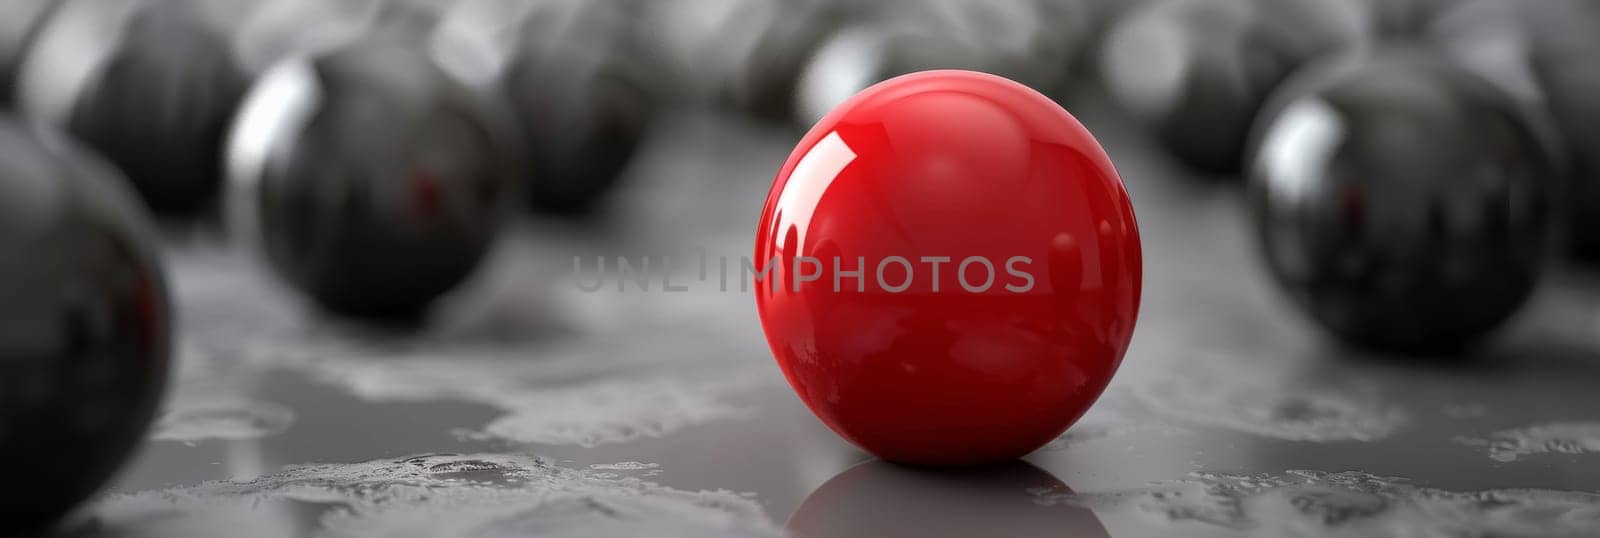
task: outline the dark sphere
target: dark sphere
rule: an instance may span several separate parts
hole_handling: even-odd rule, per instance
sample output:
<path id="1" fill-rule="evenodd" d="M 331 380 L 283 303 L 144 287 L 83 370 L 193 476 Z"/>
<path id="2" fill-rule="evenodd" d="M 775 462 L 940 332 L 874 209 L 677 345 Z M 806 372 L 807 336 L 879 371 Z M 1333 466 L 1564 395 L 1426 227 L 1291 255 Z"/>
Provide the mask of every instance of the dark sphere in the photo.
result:
<path id="1" fill-rule="evenodd" d="M 791 116 L 797 81 L 808 57 L 850 9 L 833 0 L 672 0 L 637 2 L 642 34 L 647 46 L 643 54 L 666 65 L 659 85 L 673 87 L 673 97 L 721 106 L 763 118 L 785 120 Z"/>
<path id="2" fill-rule="evenodd" d="M 920 28 L 870 23 L 860 23 L 841 27 L 823 40 L 802 71 L 795 94 L 795 123 L 802 128 L 809 128 L 852 96 L 876 84 L 898 76 L 932 69 L 960 69 L 989 72 L 995 70 L 978 50 L 945 33 L 928 31 Z"/>
<path id="3" fill-rule="evenodd" d="M 1164 146 L 1186 165 L 1206 174 L 1227 175 L 1240 172 L 1251 126 L 1272 90 L 1298 67 L 1325 54 L 1365 43 L 1370 33 L 1359 7 L 1342 0 L 1280 0 L 1256 2 L 1232 0 L 1176 0 L 1147 3 L 1126 16 L 1110 34 L 1101 50 L 1101 74 L 1114 101 L 1150 127 Z"/>
<path id="4" fill-rule="evenodd" d="M 256 77 L 285 58 L 318 52 L 352 42 L 373 29 L 390 0 L 274 0 L 266 2 L 250 0 L 196 0 L 224 13 L 213 13 L 212 19 L 222 19 L 218 25 L 227 33 L 228 43 L 246 73 Z M 244 2 L 246 6 L 218 6 L 227 2 Z"/>
<path id="5" fill-rule="evenodd" d="M 1548 110 L 1561 136 L 1570 166 L 1569 180 L 1561 196 L 1562 230 L 1569 253 L 1583 262 L 1600 262 L 1600 65 L 1591 58 L 1600 45 L 1600 6 L 1587 0 L 1544 0 L 1537 2 L 1504 2 L 1493 0 L 1469 0 L 1442 11 L 1429 28 L 1428 41 L 1460 63 L 1513 90 L 1520 99 Z"/>
<path id="6" fill-rule="evenodd" d="M 59 2 L 55 0 L 11 0 L 0 6 L 0 106 L 9 106 L 13 97 L 16 78 L 21 62 L 43 23 L 47 20 Z"/>
<path id="7" fill-rule="evenodd" d="M 1284 0 L 1280 2 L 1235 2 L 1231 0 L 1178 0 L 1148 3 L 1129 15 L 1111 32 L 1101 51 L 1101 71 L 1112 98 L 1151 128 L 1162 144 L 1185 164 L 1209 175 L 1231 175 L 1241 169 L 1250 127 L 1271 91 L 1300 65 L 1330 51 L 1357 45 L 1366 37 L 1360 13 L 1347 3 L 1322 0 Z"/>
<path id="8" fill-rule="evenodd" d="M 1548 100 L 1548 104 L 1564 136 L 1571 159 L 1572 173 L 1566 195 L 1566 217 L 1565 229 L 1571 253 L 1579 259 L 1589 262 L 1600 262 L 1600 65 L 1595 64 L 1591 55 L 1595 49 L 1590 49 L 1581 55 L 1542 57 L 1536 60 L 1536 70 Z"/>
<path id="9" fill-rule="evenodd" d="M 1600 262 L 1600 64 L 1595 61 L 1594 52 L 1600 49 L 1600 5 L 1584 0 L 1551 0 L 1532 4 L 1523 13 L 1532 44 L 1531 73 L 1560 132 L 1572 166 L 1570 180 L 1564 194 L 1565 234 L 1569 240 L 1568 249 L 1578 259 L 1591 263 Z"/>
<path id="10" fill-rule="evenodd" d="M 629 16 L 614 3 L 558 1 L 537 4 L 522 26 L 521 38 L 503 79 L 504 92 L 527 140 L 528 172 L 524 184 L 530 205 L 537 210 L 566 214 L 584 213 L 592 210 L 615 185 L 639 149 L 658 106 L 649 88 L 654 80 L 649 66 L 639 59 Z"/>
<path id="11" fill-rule="evenodd" d="M 1569 253 L 1582 261 L 1600 262 L 1600 65 L 1592 60 L 1593 51 L 1600 49 L 1600 6 L 1586 0 L 1544 0 L 1537 2 L 1504 2 L 1497 0 L 1468 0 L 1441 11 L 1428 28 L 1427 41 L 1459 63 L 1510 90 L 1520 100 L 1549 112 L 1558 131 L 1571 168 L 1561 196 L 1562 230 Z"/>
<path id="12" fill-rule="evenodd" d="M 415 319 L 437 298 L 460 284 L 476 269 L 499 231 L 518 160 L 495 100 L 456 81 L 431 62 L 424 49 L 403 40 L 374 37 L 307 59 L 290 59 L 268 70 L 251 91 L 233 128 L 229 150 L 230 221 L 247 242 L 258 244 L 266 260 L 284 278 L 331 312 L 367 318 Z"/>
<path id="13" fill-rule="evenodd" d="M 1369 12 L 1375 30 L 1382 38 L 1394 40 L 1406 40 L 1413 39 L 1427 32 L 1429 27 L 1438 16 L 1460 4 L 1468 3 L 1473 0 L 1355 0 L 1351 4 L 1359 4 Z M 1509 0 L 1506 4 L 1535 4 L 1539 2 L 1520 2 Z"/>
<path id="14" fill-rule="evenodd" d="M 1539 14 L 1541 19 L 1549 19 L 1555 6 L 1573 6 L 1564 0 L 1543 0 L 1536 2 L 1506 2 L 1499 0 L 1462 0 L 1440 10 L 1429 20 L 1424 32 L 1420 35 L 1422 43 L 1459 65 L 1506 89 L 1511 95 L 1529 106 L 1538 107 L 1544 105 L 1544 95 L 1534 74 L 1532 62 L 1542 42 L 1551 41 L 1541 36 L 1552 36 L 1563 32 L 1564 18 L 1573 15 L 1570 9 L 1562 8 L 1559 20 L 1535 20 L 1533 14 Z M 1588 0 L 1573 0 L 1574 4 Z"/>
<path id="15" fill-rule="evenodd" d="M 1250 168 L 1250 202 L 1267 266 L 1287 293 L 1316 320 L 1349 343 L 1384 351 L 1426 354 L 1456 351 L 1503 323 L 1529 295 L 1540 273 L 1547 240 L 1550 196 L 1559 179 L 1559 165 L 1542 125 L 1501 89 L 1472 74 L 1429 57 L 1396 53 L 1378 60 L 1352 56 L 1295 77 L 1273 101 L 1255 135 Z"/>
<path id="16" fill-rule="evenodd" d="M 10 118 L 0 118 L 0 321 L 0 451 L 10 486 L 0 490 L 1 535 L 46 527 L 99 489 L 141 443 L 164 389 L 170 362 L 172 325 L 168 293 L 158 255 L 159 245 L 150 223 L 120 175 L 106 163 L 57 136 L 25 128 Z"/>
<path id="17" fill-rule="evenodd" d="M 1069 88 L 1075 64 L 1091 35 L 1091 17 L 1095 12 L 1087 0 L 1023 0 L 1011 2 L 991 2 L 980 0 L 905 0 L 856 4 L 848 22 L 833 27 L 806 59 L 795 94 L 795 122 L 804 128 L 810 127 L 838 105 L 866 88 L 894 77 L 920 71 L 940 69 L 959 69 L 985 72 L 1013 79 L 1048 95 L 1059 96 Z"/>
<path id="18" fill-rule="evenodd" d="M 887 8 L 879 13 L 879 19 L 915 32 L 943 36 L 968 50 L 970 55 L 978 58 L 984 71 L 1013 79 L 1047 95 L 1057 95 L 1069 82 L 1069 75 L 1092 32 L 1094 9 L 1089 0 L 1021 0 L 1002 2 L 987 0 L 901 0 L 868 3 Z M 933 68 L 966 68 L 959 55 L 953 64 Z"/>
<path id="19" fill-rule="evenodd" d="M 20 87 L 24 111 L 60 126 L 107 157 L 125 173 L 148 206 L 160 214 L 187 215 L 209 208 L 221 189 L 221 140 L 246 84 L 226 44 L 184 1 L 150 0 L 109 4 L 96 0 L 66 0 L 31 50 Z"/>

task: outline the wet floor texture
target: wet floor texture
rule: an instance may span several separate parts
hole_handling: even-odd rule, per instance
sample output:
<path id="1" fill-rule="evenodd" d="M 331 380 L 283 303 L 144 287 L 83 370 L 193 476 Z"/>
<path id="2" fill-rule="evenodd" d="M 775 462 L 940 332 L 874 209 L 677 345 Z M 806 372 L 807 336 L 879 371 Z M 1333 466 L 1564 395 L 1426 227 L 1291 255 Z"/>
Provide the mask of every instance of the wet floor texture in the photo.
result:
<path id="1" fill-rule="evenodd" d="M 783 382 L 761 336 L 751 296 L 700 283 L 684 293 L 582 292 L 573 282 L 572 257 L 706 251 L 712 256 L 745 256 L 767 186 L 797 135 L 710 117 L 685 116 L 664 129 L 635 166 L 608 216 L 587 224 L 531 220 L 509 234 L 483 272 L 422 329 L 368 328 L 317 316 L 244 257 L 208 238 L 173 240 L 171 268 L 182 319 L 180 369 L 149 441 L 108 492 L 87 505 L 63 533 L 73 536 L 475 536 L 1302 536 L 1600 536 L 1600 453 L 1600 400 L 1600 272 L 1558 268 L 1521 317 L 1468 359 L 1419 361 L 1370 356 L 1339 348 L 1307 323 L 1268 282 L 1251 240 L 1238 181 L 1190 177 L 1091 99 L 1073 108 L 1103 140 L 1135 198 L 1145 240 L 1146 292 L 1135 342 L 1112 386 L 1085 418 L 1049 446 L 1017 463 L 991 468 L 922 471 L 877 461 L 839 441 L 807 412 Z"/>

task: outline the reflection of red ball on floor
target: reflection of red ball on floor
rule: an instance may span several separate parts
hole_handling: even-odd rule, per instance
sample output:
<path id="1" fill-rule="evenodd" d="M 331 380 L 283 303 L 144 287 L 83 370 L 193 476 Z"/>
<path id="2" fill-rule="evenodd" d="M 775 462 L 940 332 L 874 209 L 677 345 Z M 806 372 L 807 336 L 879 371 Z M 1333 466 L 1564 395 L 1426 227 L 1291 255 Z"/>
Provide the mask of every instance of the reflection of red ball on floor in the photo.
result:
<path id="1" fill-rule="evenodd" d="M 754 288 L 766 335 L 788 380 L 808 406 L 840 436 L 885 459 L 912 464 L 970 464 L 1017 458 L 1051 441 L 1082 415 L 1105 388 L 1129 345 L 1140 300 L 1142 261 L 1138 231 L 1129 197 L 1106 154 L 1082 125 L 1047 97 L 1009 80 L 973 72 L 933 71 L 896 78 L 867 89 L 839 107 L 809 132 L 784 166 L 769 194 L 757 234 L 754 267 L 771 272 Z"/>
<path id="2" fill-rule="evenodd" d="M 813 491 L 791 516 L 785 526 L 786 535 L 798 538 L 925 538 L 994 536 L 1012 538 L 1108 538 L 1108 531 L 1091 510 L 1052 501 L 1074 493 L 1067 485 L 1046 471 L 1020 460 L 994 466 L 934 470 L 911 468 L 871 460 L 844 471 Z"/>

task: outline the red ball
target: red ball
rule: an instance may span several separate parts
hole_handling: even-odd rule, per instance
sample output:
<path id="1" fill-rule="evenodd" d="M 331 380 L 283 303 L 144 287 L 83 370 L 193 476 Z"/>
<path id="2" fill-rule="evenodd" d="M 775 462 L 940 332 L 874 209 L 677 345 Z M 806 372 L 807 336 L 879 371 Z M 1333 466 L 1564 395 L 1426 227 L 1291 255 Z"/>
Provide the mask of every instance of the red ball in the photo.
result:
<path id="1" fill-rule="evenodd" d="M 1056 438 L 1081 416 L 1106 387 L 1129 345 L 1140 302 L 1142 265 L 1139 234 L 1128 194 L 1103 149 L 1079 122 L 1054 102 L 1023 85 L 995 76 L 965 71 L 932 71 L 900 77 L 869 88 L 838 107 L 807 134 L 779 173 L 766 201 L 746 278 L 754 288 L 765 334 L 788 381 L 813 412 L 841 437 L 886 460 L 923 465 L 977 464 L 1019 458 Z"/>

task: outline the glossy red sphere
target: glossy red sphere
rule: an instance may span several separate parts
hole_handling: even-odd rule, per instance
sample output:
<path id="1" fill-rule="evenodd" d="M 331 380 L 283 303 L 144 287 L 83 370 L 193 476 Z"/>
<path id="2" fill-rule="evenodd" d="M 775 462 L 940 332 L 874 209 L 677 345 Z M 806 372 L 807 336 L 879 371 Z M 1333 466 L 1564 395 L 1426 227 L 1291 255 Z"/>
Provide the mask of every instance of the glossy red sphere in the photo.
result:
<path id="1" fill-rule="evenodd" d="M 974 464 L 1018 458 L 1050 442 L 1081 416 L 1106 387 L 1129 345 L 1140 301 L 1142 264 L 1139 235 L 1129 196 L 1103 149 L 1077 120 L 1045 96 L 1010 80 L 974 72 L 934 71 L 900 77 L 869 88 L 841 105 L 804 137 L 775 180 L 760 221 L 750 274 L 766 336 L 788 381 L 815 414 L 843 438 L 887 460 L 926 465 Z"/>

